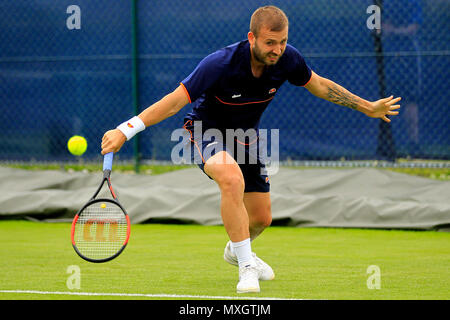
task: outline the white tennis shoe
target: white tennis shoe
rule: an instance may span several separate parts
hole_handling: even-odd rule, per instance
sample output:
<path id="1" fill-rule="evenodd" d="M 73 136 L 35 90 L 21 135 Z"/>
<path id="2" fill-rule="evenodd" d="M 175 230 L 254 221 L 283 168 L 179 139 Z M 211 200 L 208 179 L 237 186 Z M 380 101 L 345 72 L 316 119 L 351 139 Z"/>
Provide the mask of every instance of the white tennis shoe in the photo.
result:
<path id="1" fill-rule="evenodd" d="M 244 266 L 246 267 L 240 267 L 239 270 L 239 281 L 237 285 L 237 293 L 256 293 L 260 292 L 260 289 L 258 277 L 258 271 L 256 267 L 248 266 Z"/>
<path id="2" fill-rule="evenodd" d="M 273 271 L 271 267 L 261 259 L 253 252 L 252 251 L 252 255 L 256 263 L 256 269 L 258 273 L 258 279 L 263 281 L 268 280 L 273 280 L 275 276 Z M 224 251 L 224 260 L 227 262 L 232 265 L 238 266 L 238 260 L 236 255 L 231 252 L 231 241 L 228 241 Z"/>

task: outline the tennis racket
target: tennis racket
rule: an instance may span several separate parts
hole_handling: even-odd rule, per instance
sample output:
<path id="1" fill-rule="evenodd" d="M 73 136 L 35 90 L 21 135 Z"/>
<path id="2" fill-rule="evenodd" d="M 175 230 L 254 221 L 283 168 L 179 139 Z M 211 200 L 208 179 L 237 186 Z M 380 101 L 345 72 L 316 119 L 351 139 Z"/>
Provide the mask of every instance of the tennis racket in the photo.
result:
<path id="1" fill-rule="evenodd" d="M 97 263 L 110 261 L 120 255 L 127 245 L 130 234 L 130 220 L 128 215 L 125 210 L 119 202 L 111 184 L 110 176 L 112 168 L 113 152 L 104 155 L 103 172 L 103 178 L 101 183 L 93 196 L 79 211 L 73 219 L 71 230 L 71 239 L 73 247 L 78 255 L 82 258 L 88 261 Z M 105 183 L 106 182 L 109 188 L 112 198 L 96 198 Z"/>

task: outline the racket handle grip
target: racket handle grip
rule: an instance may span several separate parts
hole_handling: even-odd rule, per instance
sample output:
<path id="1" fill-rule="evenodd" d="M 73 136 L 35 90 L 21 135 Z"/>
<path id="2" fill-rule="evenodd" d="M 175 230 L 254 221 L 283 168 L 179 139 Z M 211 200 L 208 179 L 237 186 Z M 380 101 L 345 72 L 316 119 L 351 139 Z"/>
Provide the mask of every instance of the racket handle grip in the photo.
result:
<path id="1" fill-rule="evenodd" d="M 103 170 L 103 171 L 107 170 L 111 171 L 112 169 L 113 156 L 114 154 L 115 153 L 111 152 L 104 155 Z"/>

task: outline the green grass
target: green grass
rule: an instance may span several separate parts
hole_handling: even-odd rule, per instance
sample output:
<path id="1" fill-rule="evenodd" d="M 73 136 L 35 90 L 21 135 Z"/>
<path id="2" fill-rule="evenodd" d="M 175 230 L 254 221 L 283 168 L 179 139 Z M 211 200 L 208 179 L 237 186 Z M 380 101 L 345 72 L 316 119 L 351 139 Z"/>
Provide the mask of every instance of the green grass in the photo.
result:
<path id="1" fill-rule="evenodd" d="M 432 179 L 441 180 L 450 180 L 450 168 L 386 168 L 386 170 L 390 170 L 395 172 L 413 175 L 419 176 Z"/>
<path id="2" fill-rule="evenodd" d="M 101 264 L 93 264 L 80 259 L 72 249 L 69 237 L 70 223 L 38 223 L 22 221 L 0 221 L 0 290 L 34 290 L 41 291 L 167 294 L 221 296 L 239 296 L 235 291 L 238 273 L 236 268 L 224 262 L 222 256 L 227 237 L 222 226 L 132 224 L 130 243 L 123 254 L 113 261 Z M 277 277 L 272 281 L 261 282 L 261 293 L 251 296 L 309 299 L 444 299 L 449 300 L 450 260 L 450 234 L 442 232 L 389 231 L 382 230 L 270 227 L 252 245 L 255 252 L 273 267 Z M 124 297 L 49 295 L 0 293 L 0 299 L 125 299 Z M 68 290 L 66 283 L 68 278 L 67 267 L 75 264 L 81 268 L 81 289 Z M 367 269 L 369 265 L 377 265 L 381 271 L 381 289 L 367 289 Z"/>
<path id="3" fill-rule="evenodd" d="M 102 164 L 96 163 L 71 163 L 67 164 L 61 163 L 53 163 L 45 164 L 41 163 L 33 164 L 24 163 L 20 164 L 6 164 L 5 166 L 19 169 L 34 170 L 52 170 L 75 171 L 100 172 L 102 169 Z M 450 168 L 444 168 L 398 167 L 389 168 L 378 168 L 381 170 L 390 170 L 395 172 L 408 174 L 438 180 L 450 180 Z M 152 165 L 144 164 L 140 166 L 140 174 L 160 174 L 183 169 L 197 167 L 194 165 L 166 165 L 154 164 Z M 114 172 L 130 173 L 134 173 L 134 164 L 130 163 L 114 163 Z M 304 170 L 307 169 L 315 170 L 315 167 L 290 166 L 287 168 L 300 169 Z M 350 169 L 347 167 L 342 167 L 342 169 Z M 331 167 L 334 169 L 338 169 L 338 167 Z M 319 167 L 322 169 L 326 167 Z"/>

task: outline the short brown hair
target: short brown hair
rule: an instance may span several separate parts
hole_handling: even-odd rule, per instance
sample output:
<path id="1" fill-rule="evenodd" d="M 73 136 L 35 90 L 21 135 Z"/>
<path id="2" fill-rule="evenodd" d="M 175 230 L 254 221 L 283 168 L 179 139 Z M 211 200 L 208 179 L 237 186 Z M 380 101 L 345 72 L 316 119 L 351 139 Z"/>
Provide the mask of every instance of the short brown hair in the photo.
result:
<path id="1" fill-rule="evenodd" d="M 285 29 L 289 24 L 288 19 L 286 15 L 282 10 L 277 7 L 273 6 L 265 6 L 259 8 L 255 10 L 251 17 L 250 24 L 250 30 L 256 37 L 260 29 L 264 26 L 268 28 L 272 31 L 281 31 Z"/>

